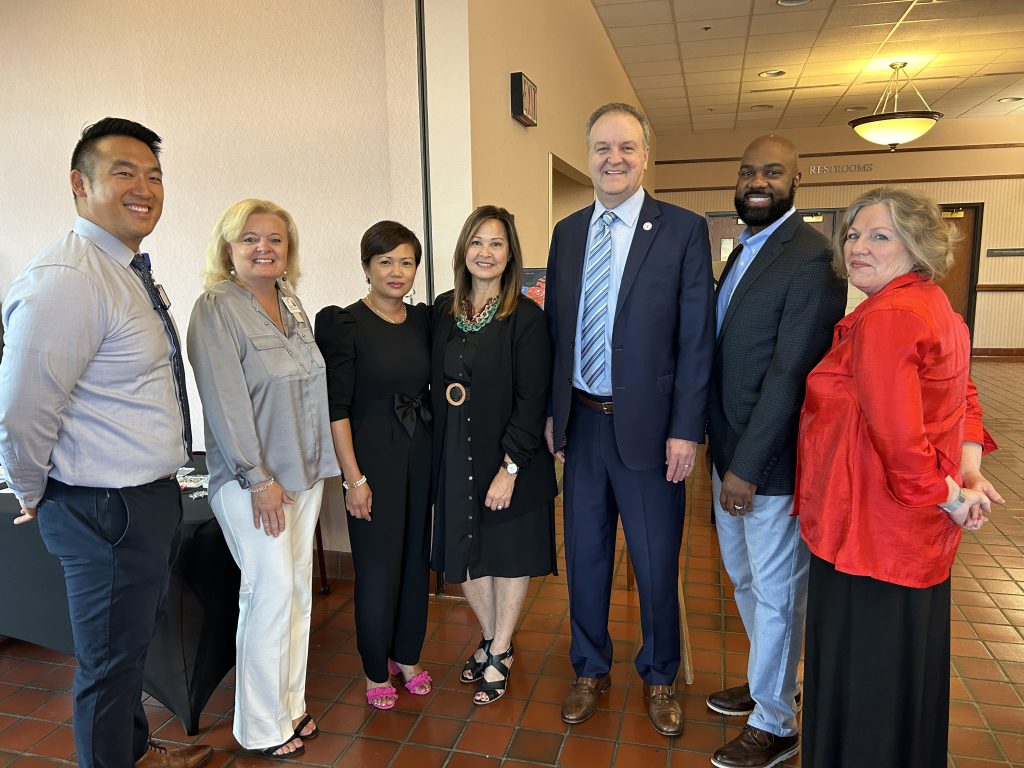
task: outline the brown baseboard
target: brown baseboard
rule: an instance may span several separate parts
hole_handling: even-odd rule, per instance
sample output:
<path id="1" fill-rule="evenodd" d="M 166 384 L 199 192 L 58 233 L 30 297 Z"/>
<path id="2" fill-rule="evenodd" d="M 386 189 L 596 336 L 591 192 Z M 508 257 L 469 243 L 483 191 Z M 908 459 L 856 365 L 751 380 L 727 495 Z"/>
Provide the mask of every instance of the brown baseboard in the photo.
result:
<path id="1" fill-rule="evenodd" d="M 974 348 L 971 355 L 976 358 L 980 357 L 999 358 L 1015 358 L 1024 357 L 1024 348 Z"/>

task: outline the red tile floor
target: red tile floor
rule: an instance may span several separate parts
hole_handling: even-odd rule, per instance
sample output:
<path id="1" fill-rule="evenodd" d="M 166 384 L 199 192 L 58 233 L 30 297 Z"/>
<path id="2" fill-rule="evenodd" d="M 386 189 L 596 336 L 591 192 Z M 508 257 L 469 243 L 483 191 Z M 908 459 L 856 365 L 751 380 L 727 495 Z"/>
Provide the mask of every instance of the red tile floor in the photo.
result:
<path id="1" fill-rule="evenodd" d="M 709 754 L 733 735 L 738 722 L 709 712 L 703 704 L 706 693 L 743 680 L 747 646 L 709 522 L 709 482 L 702 471 L 688 488 L 690 501 L 682 560 L 695 671 L 694 684 L 678 686 L 687 724 L 681 737 L 668 740 L 651 729 L 631 662 L 639 630 L 636 594 L 626 590 L 622 555 L 612 598 L 611 631 L 616 647 L 614 686 L 591 721 L 570 729 L 559 718 L 559 705 L 572 674 L 567 660 L 568 624 L 564 574 L 533 581 L 516 641 L 518 649 L 508 695 L 491 706 L 474 707 L 469 688 L 458 684 L 458 669 L 478 640 L 471 613 L 462 600 L 432 598 L 423 659 L 435 678 L 435 692 L 423 699 L 403 692 L 394 712 L 376 712 L 366 707 L 353 629 L 351 582 L 335 582 L 330 595 L 315 598 L 308 689 L 309 708 L 323 732 L 296 764 L 377 768 L 473 768 L 558 765 L 585 768 L 709 765 Z M 1024 767 L 1024 423 L 1024 362 L 976 361 L 974 370 L 989 425 L 1002 449 L 985 460 L 986 471 L 1008 500 L 982 532 L 964 539 L 953 573 L 950 766 L 970 768 Z M 74 662 L 63 655 L 11 639 L 0 638 L 0 766 L 50 766 L 74 761 L 69 692 Z M 271 762 L 237 754 L 231 731 L 232 683 L 230 675 L 208 703 L 197 738 L 188 737 L 166 709 L 151 700 L 147 705 L 155 736 L 170 743 L 207 742 L 218 751 L 209 766 L 249 766 Z"/>

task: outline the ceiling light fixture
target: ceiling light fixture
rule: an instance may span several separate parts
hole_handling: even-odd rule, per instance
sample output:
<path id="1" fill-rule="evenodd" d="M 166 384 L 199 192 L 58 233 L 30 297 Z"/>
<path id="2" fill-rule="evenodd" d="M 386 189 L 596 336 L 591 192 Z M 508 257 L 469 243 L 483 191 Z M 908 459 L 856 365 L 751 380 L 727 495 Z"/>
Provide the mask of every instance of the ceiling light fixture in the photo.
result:
<path id="1" fill-rule="evenodd" d="M 869 142 L 889 146 L 891 151 L 895 151 L 897 145 L 916 140 L 928 132 L 944 114 L 932 110 L 918 90 L 905 70 L 907 62 L 894 62 L 889 65 L 893 72 L 876 106 L 873 114 L 849 121 L 849 125 L 854 129 L 856 133 Z M 911 87 L 924 106 L 924 110 L 900 110 L 898 102 L 899 93 L 907 84 Z M 901 76 L 905 81 L 904 85 L 899 85 Z M 889 110 L 890 100 L 893 106 Z"/>
<path id="2" fill-rule="evenodd" d="M 1015 102 L 1024 101 L 1024 97 L 1019 97 L 1015 96 L 1013 97 L 1004 97 L 997 100 L 1000 103 L 1011 103 Z"/>
<path id="3" fill-rule="evenodd" d="M 761 78 L 776 78 L 784 76 L 787 73 L 783 70 L 775 69 L 768 69 L 770 70 L 765 70 L 758 73 L 757 76 Z"/>
<path id="4" fill-rule="evenodd" d="M 763 111 L 770 110 L 774 109 L 774 106 L 770 104 L 755 104 L 748 108 L 752 111 Z"/>
<path id="5" fill-rule="evenodd" d="M 795 7 L 805 5 L 812 1 L 810 0 L 776 0 L 777 5 L 784 7 Z"/>

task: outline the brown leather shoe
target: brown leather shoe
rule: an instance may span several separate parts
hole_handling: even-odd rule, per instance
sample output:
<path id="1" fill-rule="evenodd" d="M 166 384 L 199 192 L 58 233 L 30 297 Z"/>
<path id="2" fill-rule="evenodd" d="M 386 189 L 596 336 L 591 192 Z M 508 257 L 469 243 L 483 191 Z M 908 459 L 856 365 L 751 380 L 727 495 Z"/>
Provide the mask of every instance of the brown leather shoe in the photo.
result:
<path id="1" fill-rule="evenodd" d="M 707 707 L 716 712 L 729 716 L 739 716 L 752 714 L 756 705 L 750 694 L 749 684 L 745 684 L 733 687 L 709 695 L 706 700 Z"/>
<path id="2" fill-rule="evenodd" d="M 596 678 L 584 677 L 578 677 L 562 703 L 561 714 L 563 721 L 572 724 L 582 723 L 593 715 L 597 708 L 599 696 L 610 688 L 610 675 L 604 675 Z"/>
<path id="3" fill-rule="evenodd" d="M 714 753 L 711 762 L 717 768 L 770 768 L 783 762 L 797 753 L 800 747 L 798 735 L 786 736 L 779 736 L 747 724 L 743 727 L 739 735 Z"/>
<path id="4" fill-rule="evenodd" d="M 675 697 L 675 691 L 673 685 L 650 685 L 643 683 L 643 695 L 648 701 L 648 713 L 652 724 L 659 733 L 668 736 L 676 736 L 682 733 L 683 727 L 683 721 L 681 708 Z"/>
<path id="5" fill-rule="evenodd" d="M 147 752 L 136 762 L 136 768 L 197 768 L 207 762 L 213 754 L 212 748 L 206 745 L 193 745 L 169 751 L 166 747 L 150 740 Z"/>
<path id="6" fill-rule="evenodd" d="M 756 705 L 750 694 L 749 684 L 732 687 L 709 695 L 706 700 L 706 704 L 709 709 L 727 716 L 743 716 L 751 714 L 754 710 Z M 794 698 L 794 705 L 795 711 L 799 712 L 802 706 L 802 691 L 797 691 Z"/>

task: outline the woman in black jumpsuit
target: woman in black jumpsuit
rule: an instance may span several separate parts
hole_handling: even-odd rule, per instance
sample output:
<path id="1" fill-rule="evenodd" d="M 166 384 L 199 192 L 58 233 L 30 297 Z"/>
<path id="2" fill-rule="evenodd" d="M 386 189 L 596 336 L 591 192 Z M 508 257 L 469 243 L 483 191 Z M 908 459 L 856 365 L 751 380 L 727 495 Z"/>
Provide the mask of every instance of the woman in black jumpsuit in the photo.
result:
<path id="1" fill-rule="evenodd" d="M 400 672 L 410 693 L 423 696 L 431 690 L 431 676 L 417 666 L 426 628 L 429 576 L 429 481 L 431 440 L 428 386 L 429 378 L 429 308 L 405 304 L 402 299 L 411 290 L 422 251 L 416 235 L 398 223 L 385 221 L 372 226 L 361 239 L 361 258 L 370 288 L 368 296 L 344 309 L 332 305 L 318 312 L 314 334 L 326 361 L 331 425 L 335 449 L 343 473 L 348 525 L 355 575 L 355 611 L 357 644 L 364 668 L 368 703 L 378 709 L 392 709 L 398 696 L 388 679 Z"/>

